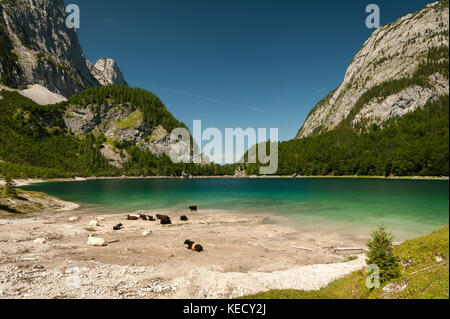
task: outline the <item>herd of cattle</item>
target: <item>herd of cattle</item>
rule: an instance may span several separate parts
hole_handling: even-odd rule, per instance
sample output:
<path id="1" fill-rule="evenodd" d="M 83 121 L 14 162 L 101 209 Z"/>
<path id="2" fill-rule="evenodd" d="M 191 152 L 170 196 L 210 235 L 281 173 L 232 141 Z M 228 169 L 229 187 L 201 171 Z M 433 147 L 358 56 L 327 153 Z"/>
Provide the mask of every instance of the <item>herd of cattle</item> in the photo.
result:
<path id="1" fill-rule="evenodd" d="M 156 218 L 150 215 L 142 214 L 127 214 L 127 220 L 132 221 L 139 220 L 150 221 L 154 221 L 159 220 L 162 225 L 166 225 L 173 224 L 169 216 L 157 214 Z M 198 243 L 192 241 L 188 239 L 184 243 L 188 249 L 193 251 L 200 252 L 204 250 L 202 246 Z M 106 246 L 105 240 L 101 238 L 97 238 L 89 235 L 88 244 L 92 246 Z M 105 219 L 101 217 L 96 217 L 88 224 L 91 226 L 100 226 L 100 223 Z M 124 225 L 120 223 L 113 227 L 113 231 L 119 231 L 123 229 Z M 77 222 L 82 218 L 79 216 L 69 218 L 69 222 Z M 192 213 L 198 211 L 198 206 L 190 206 L 189 209 Z M 186 222 L 190 219 L 186 215 L 180 217 L 181 222 L 182 221 Z M 147 234 L 152 232 L 146 232 Z"/>

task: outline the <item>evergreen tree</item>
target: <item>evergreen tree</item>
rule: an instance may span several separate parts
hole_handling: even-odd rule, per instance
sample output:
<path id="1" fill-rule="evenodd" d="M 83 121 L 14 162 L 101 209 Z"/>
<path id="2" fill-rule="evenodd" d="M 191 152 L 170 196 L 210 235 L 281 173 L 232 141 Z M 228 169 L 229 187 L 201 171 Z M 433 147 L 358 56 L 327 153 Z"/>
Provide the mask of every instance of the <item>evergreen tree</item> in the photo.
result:
<path id="1" fill-rule="evenodd" d="M 5 185 L 3 189 L 3 196 L 6 197 L 16 197 L 17 195 L 17 193 L 15 187 L 15 183 L 11 176 L 7 175 L 5 178 Z"/>
<path id="2" fill-rule="evenodd" d="M 397 278 L 400 276 L 401 267 L 399 263 L 399 259 L 393 255 L 393 250 L 392 243 L 393 237 L 391 234 L 386 232 L 386 229 L 382 224 L 378 229 L 371 234 L 371 240 L 369 240 L 367 244 L 370 250 L 367 253 L 367 265 L 377 265 L 380 270 L 380 280 L 382 284 L 392 279 Z"/>

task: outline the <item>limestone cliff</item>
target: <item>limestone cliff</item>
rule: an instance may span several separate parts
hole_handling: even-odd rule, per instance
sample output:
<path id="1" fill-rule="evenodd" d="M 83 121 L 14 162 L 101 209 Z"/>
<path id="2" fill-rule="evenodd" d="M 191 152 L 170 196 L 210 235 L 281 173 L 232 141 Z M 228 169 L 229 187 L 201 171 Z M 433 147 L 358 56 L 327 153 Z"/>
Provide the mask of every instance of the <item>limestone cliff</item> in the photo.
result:
<path id="1" fill-rule="evenodd" d="M 96 80 L 102 85 L 118 84 L 121 85 L 128 85 L 124 78 L 124 77 L 116 61 L 112 59 L 101 58 L 97 61 L 95 65 L 88 61 L 87 62 L 88 67 L 91 73 Z"/>
<path id="2" fill-rule="evenodd" d="M 155 125 L 151 125 L 145 122 L 144 116 L 142 108 L 132 103 L 118 102 L 111 101 L 111 102 L 99 104 L 91 104 L 87 106 L 82 106 L 75 104 L 70 104 L 65 113 L 64 120 L 66 127 L 75 135 L 82 136 L 91 133 L 100 134 L 105 136 L 106 140 L 101 151 L 103 156 L 109 159 L 112 165 L 120 168 L 129 158 L 126 152 L 121 151 L 121 146 L 126 145 L 136 146 L 143 151 L 148 151 L 158 157 L 164 154 L 168 156 L 175 154 L 184 159 L 191 160 L 195 163 L 201 164 L 205 164 L 209 163 L 208 159 L 203 155 L 191 157 L 191 148 L 189 144 L 180 143 L 178 139 L 171 135 L 161 124 Z"/>
<path id="3" fill-rule="evenodd" d="M 353 125 L 361 124 L 368 125 L 375 123 L 380 125 L 387 120 L 402 116 L 424 106 L 427 102 L 435 100 L 441 95 L 448 94 L 449 87 L 448 78 L 449 9 L 447 0 L 430 4 L 420 11 L 406 15 L 394 22 L 377 29 L 358 52 L 349 66 L 342 84 L 316 105 L 296 137 L 300 138 L 320 133 L 334 128 L 345 120 Z"/>
<path id="4" fill-rule="evenodd" d="M 103 71 L 97 72 L 97 67 L 92 75 L 79 42 L 76 30 L 65 27 L 66 14 L 63 0 L 0 0 L 0 82 L 11 87 L 19 89 L 25 89 L 30 85 L 39 85 L 65 97 L 69 97 L 87 88 L 106 84 L 126 84 L 117 66 L 114 62 L 111 69 L 115 72 L 110 72 L 109 65 L 106 65 Z M 98 74 L 104 74 L 99 80 Z"/>

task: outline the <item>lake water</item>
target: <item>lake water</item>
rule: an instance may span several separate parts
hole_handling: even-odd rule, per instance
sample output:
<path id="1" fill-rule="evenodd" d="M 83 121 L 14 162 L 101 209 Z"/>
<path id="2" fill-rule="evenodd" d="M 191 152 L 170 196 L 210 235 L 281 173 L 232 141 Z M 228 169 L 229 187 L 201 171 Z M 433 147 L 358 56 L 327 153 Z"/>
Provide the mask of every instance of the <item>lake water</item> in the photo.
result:
<path id="1" fill-rule="evenodd" d="M 185 209 L 191 205 L 198 205 L 201 210 L 235 211 L 249 213 L 266 213 L 271 215 L 274 222 L 283 222 L 302 229 L 340 232 L 344 234 L 367 234 L 382 223 L 395 235 L 395 240 L 403 240 L 426 234 L 448 224 L 449 220 L 449 181 L 409 180 L 361 179 L 342 179 L 193 179 L 189 180 L 173 179 L 135 179 L 95 180 L 71 182 L 54 182 L 31 185 L 23 188 L 28 190 L 41 191 L 68 201 L 79 203 L 82 207 L 120 213 L 141 210 L 174 210 Z"/>

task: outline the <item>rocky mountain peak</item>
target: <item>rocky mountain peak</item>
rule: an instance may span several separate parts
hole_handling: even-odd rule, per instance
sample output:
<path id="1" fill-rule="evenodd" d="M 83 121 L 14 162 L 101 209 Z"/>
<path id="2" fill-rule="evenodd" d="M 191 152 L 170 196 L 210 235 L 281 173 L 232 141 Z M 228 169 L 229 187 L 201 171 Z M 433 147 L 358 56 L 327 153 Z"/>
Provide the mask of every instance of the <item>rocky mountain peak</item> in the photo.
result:
<path id="1" fill-rule="evenodd" d="M 103 86 L 113 84 L 128 85 L 124 78 L 123 74 L 115 60 L 108 58 L 102 58 L 97 61 L 95 65 L 88 61 L 87 62 L 88 67 L 93 77 Z"/>
<path id="2" fill-rule="evenodd" d="M 18 89 L 25 89 L 31 85 L 39 85 L 46 88 L 53 93 L 59 94 L 65 97 L 69 97 L 88 88 L 108 84 L 125 84 L 123 77 L 117 65 L 113 60 L 103 59 L 98 62 L 92 74 L 78 39 L 76 29 L 68 28 L 65 23 L 67 16 L 63 0 L 0 0 L 0 48 L 0 82 L 10 87 Z"/>

